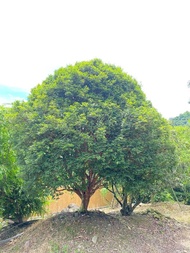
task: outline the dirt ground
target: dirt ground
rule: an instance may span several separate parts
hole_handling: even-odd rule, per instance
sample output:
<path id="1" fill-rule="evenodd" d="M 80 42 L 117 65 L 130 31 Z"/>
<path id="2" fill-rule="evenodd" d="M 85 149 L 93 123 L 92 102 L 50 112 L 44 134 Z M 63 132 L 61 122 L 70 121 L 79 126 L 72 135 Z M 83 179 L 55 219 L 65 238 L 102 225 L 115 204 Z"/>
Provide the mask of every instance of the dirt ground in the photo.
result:
<path id="1" fill-rule="evenodd" d="M 5 253 L 85 253 L 112 253 L 116 252 L 121 253 L 190 253 L 190 206 L 180 205 L 176 203 L 158 203 L 156 204 L 143 204 L 137 208 L 135 212 L 132 216 L 122 217 L 117 209 L 115 210 L 105 209 L 92 211 L 85 215 L 77 213 L 63 212 L 48 218 L 20 226 L 10 226 L 0 231 L 0 252 Z M 1 245 L 1 241 L 19 234 L 21 235 L 7 243 Z"/>

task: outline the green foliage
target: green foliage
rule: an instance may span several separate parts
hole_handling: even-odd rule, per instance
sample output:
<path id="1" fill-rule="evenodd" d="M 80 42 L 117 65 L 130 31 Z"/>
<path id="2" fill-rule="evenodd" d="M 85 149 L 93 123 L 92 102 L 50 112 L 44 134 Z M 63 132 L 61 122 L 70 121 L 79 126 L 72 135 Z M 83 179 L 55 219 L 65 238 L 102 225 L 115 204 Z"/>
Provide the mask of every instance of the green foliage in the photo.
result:
<path id="1" fill-rule="evenodd" d="M 36 213 L 41 213 L 44 209 L 45 198 L 37 192 L 33 193 L 32 188 L 28 189 L 26 188 L 26 184 L 21 178 L 20 172 L 18 167 L 16 163 L 16 158 L 11 146 L 11 138 L 9 130 L 9 126 L 7 118 L 9 114 L 9 110 L 2 107 L 0 110 L 0 210 L 2 218 L 10 218 L 18 222 L 22 222 L 23 218 L 30 215 L 35 212 Z"/>
<path id="2" fill-rule="evenodd" d="M 136 81 L 116 66 L 105 64 L 101 60 L 96 59 L 91 61 L 78 63 L 73 66 L 58 69 L 55 73 L 47 78 L 43 83 L 32 90 L 27 102 L 15 102 L 12 111 L 12 123 L 15 127 L 12 133 L 15 147 L 23 175 L 31 185 L 35 185 L 38 189 L 54 195 L 57 189 L 64 189 L 75 192 L 82 200 L 81 210 L 86 212 L 91 195 L 101 186 L 108 183 L 118 189 L 122 189 L 125 197 L 130 196 L 132 201 L 134 197 L 139 200 L 139 196 L 147 194 L 147 190 L 154 190 L 165 182 L 165 175 L 171 170 L 175 163 L 175 157 L 174 150 L 169 138 L 169 130 L 166 123 L 146 99 L 144 94 Z"/>
<path id="3" fill-rule="evenodd" d="M 183 202 L 185 204 L 190 205 L 190 184 L 186 185 L 188 184 L 183 185 L 182 183 L 180 186 L 174 188 L 175 196 L 173 197 L 176 197 L 178 201 Z"/>
<path id="4" fill-rule="evenodd" d="M 13 187 L 12 183 L 16 182 L 16 175 L 18 170 L 16 166 L 16 162 L 14 154 L 11 148 L 10 139 L 9 133 L 5 116 L 6 109 L 2 107 L 0 107 L 0 205 L 0 213 L 2 213 L 3 212 L 1 200 L 5 194 L 9 194 L 12 191 Z"/>
<path id="5" fill-rule="evenodd" d="M 22 184 L 21 181 L 13 185 L 12 191 L 4 196 L 1 202 L 2 202 L 3 209 L 2 214 L 3 218 L 6 219 L 6 218 L 14 220 L 15 222 L 22 223 L 23 219 L 27 219 L 28 218 L 32 215 L 38 215 L 36 214 L 43 215 L 45 212 L 45 208 L 46 200 L 43 196 L 35 195 L 30 191 L 30 192 L 25 189 L 23 183 Z"/>
<path id="6" fill-rule="evenodd" d="M 106 188 L 102 188 L 100 191 L 101 195 L 105 198 L 108 192 L 109 192 Z"/>
<path id="7" fill-rule="evenodd" d="M 61 68 L 55 72 L 53 76 L 49 76 L 42 84 L 33 89 L 27 102 L 20 103 L 16 102 L 13 107 L 13 122 L 15 129 L 13 134 L 15 146 L 19 160 L 19 163 L 30 182 L 35 182 L 39 188 L 46 189 L 53 194 L 59 188 L 65 189 L 76 192 L 82 201 L 82 210 L 87 210 L 87 205 L 92 194 L 103 184 L 104 178 L 102 174 L 108 163 L 114 140 L 120 132 L 123 114 L 123 110 L 127 105 L 127 100 L 132 94 L 135 98 L 135 101 L 140 105 L 145 100 L 145 96 L 137 82 L 119 68 L 104 63 L 96 59 L 91 61 L 78 63 L 74 66 L 69 66 L 65 68 Z"/>
<path id="8" fill-rule="evenodd" d="M 160 191 L 155 194 L 152 199 L 154 201 L 165 201 L 176 200 L 182 202 L 186 204 L 190 204 L 190 126 L 186 125 L 187 126 L 177 126 L 173 127 L 172 133 L 172 137 L 174 141 L 176 147 L 177 161 L 177 167 L 176 165 L 173 175 L 174 173 L 174 179 L 173 184 L 168 185 L 169 187 L 163 191 Z"/>
<path id="9" fill-rule="evenodd" d="M 134 105 L 124 111 L 125 115 L 122 122 L 122 126 L 120 134 L 115 140 L 115 146 L 117 149 L 117 161 L 114 157 L 115 162 L 111 164 L 106 173 L 107 177 L 110 183 L 108 186 L 110 190 L 114 193 L 115 197 L 122 207 L 121 211 L 123 215 L 130 215 L 139 203 L 144 201 L 151 194 L 155 193 L 159 190 L 164 188 L 172 181 L 173 173 L 176 163 L 175 147 L 172 141 L 170 132 L 170 127 L 165 119 L 163 119 L 157 111 L 149 106 L 145 105 L 138 107 Z M 109 176 L 111 171 L 115 170 L 115 177 Z"/>
<path id="10" fill-rule="evenodd" d="M 169 190 L 164 190 L 155 194 L 151 200 L 153 202 L 163 202 L 174 201 L 175 199 L 175 198 L 172 193 L 171 190 L 171 189 Z"/>
<path id="11" fill-rule="evenodd" d="M 173 137 L 174 141 L 175 141 L 177 153 L 178 155 L 178 165 L 175 172 L 176 178 L 174 188 L 174 192 L 179 201 L 183 201 L 184 203 L 189 204 L 190 202 L 190 126 L 176 126 L 175 128 L 174 126 Z"/>
<path id="12" fill-rule="evenodd" d="M 180 114 L 180 115 L 170 119 L 171 124 L 174 126 L 182 126 L 189 125 L 190 117 L 190 112 L 187 111 L 182 114 Z"/>

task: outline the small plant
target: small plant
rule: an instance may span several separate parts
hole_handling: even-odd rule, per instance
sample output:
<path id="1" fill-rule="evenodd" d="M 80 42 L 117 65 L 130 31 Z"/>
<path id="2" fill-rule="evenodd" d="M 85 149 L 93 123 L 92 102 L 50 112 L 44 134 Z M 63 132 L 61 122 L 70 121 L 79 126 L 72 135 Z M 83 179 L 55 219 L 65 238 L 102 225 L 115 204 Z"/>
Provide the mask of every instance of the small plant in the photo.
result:
<path id="1" fill-rule="evenodd" d="M 100 192 L 103 197 L 105 197 L 109 191 L 105 188 L 102 188 L 101 190 L 100 188 Z"/>
<path id="2" fill-rule="evenodd" d="M 60 252 L 60 248 L 58 244 L 54 243 L 51 245 L 51 249 L 50 253 L 59 253 Z"/>
<path id="3" fill-rule="evenodd" d="M 72 238 L 76 235 L 76 231 L 74 227 L 68 226 L 64 229 L 66 229 L 67 233 L 68 236 Z"/>
<path id="4" fill-rule="evenodd" d="M 62 246 L 62 247 L 58 245 L 60 244 L 53 242 L 51 244 L 51 249 L 49 253 L 72 253 L 70 252 L 77 253 L 85 253 L 79 249 L 73 250 L 75 251 L 70 251 L 68 246 L 66 245 Z"/>
<path id="5" fill-rule="evenodd" d="M 62 247 L 58 245 L 60 244 L 53 242 L 51 244 L 51 249 L 49 253 L 69 253 L 68 248 L 68 247 L 69 246 L 65 245 Z"/>
<path id="6" fill-rule="evenodd" d="M 62 248 L 62 249 L 61 253 L 68 253 L 69 251 L 68 250 L 68 246 L 66 245 L 65 244 Z"/>

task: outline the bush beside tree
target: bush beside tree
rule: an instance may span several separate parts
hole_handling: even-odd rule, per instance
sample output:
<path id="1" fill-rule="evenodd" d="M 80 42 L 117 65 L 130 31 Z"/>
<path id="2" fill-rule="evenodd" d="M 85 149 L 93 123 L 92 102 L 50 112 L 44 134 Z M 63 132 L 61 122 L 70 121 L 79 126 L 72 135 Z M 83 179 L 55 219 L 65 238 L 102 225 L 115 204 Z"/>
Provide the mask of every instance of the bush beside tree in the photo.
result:
<path id="1" fill-rule="evenodd" d="M 38 191 L 34 192 L 31 188 L 27 190 L 26 184 L 23 180 L 19 169 L 16 162 L 16 157 L 11 144 L 11 138 L 10 134 L 8 121 L 6 117 L 9 109 L 2 107 L 0 109 L 0 216 L 5 219 L 11 219 L 17 222 L 21 223 L 25 217 L 27 217 L 33 214 L 42 214 L 44 210 L 44 205 L 46 201 L 45 197 Z"/>

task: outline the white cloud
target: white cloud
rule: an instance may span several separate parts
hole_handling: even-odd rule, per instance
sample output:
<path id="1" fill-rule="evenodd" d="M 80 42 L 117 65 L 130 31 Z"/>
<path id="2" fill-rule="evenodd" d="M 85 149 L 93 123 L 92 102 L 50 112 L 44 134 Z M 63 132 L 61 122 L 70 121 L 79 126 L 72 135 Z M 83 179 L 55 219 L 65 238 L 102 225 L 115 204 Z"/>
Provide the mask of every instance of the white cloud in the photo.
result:
<path id="1" fill-rule="evenodd" d="M 12 96 L 6 97 L 8 98 L 2 97 L 0 95 L 0 105 L 3 105 L 10 104 L 17 100 L 23 101 L 24 99 L 20 97 L 16 97 Z"/>

